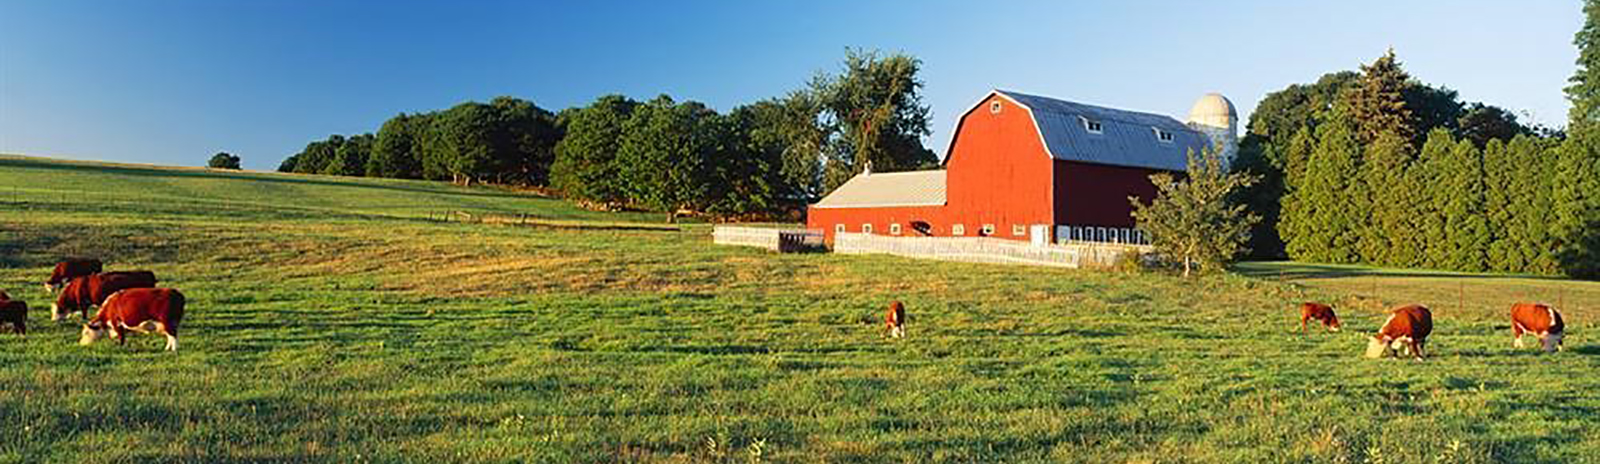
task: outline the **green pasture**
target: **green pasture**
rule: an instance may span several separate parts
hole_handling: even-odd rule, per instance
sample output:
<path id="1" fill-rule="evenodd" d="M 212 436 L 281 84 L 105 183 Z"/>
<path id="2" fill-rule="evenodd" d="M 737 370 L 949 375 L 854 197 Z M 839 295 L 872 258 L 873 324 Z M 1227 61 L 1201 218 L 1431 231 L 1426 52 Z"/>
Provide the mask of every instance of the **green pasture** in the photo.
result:
<path id="1" fill-rule="evenodd" d="M 707 226 L 662 227 L 660 214 L 591 212 L 533 194 L 421 182 L 99 164 L 0 156 L 0 287 L 33 306 L 27 337 L 0 333 L 0 462 L 1346 462 L 1600 462 L 1600 284 L 1518 276 L 1472 275 L 1278 263 L 1248 263 L 1232 274 L 1186 280 L 1166 275 L 933 262 L 883 256 L 779 255 L 753 249 L 712 246 Z M 100 256 L 110 269 L 149 269 L 190 297 L 178 354 L 163 353 L 161 336 L 130 336 L 128 344 L 77 345 L 78 324 L 49 322 L 49 297 L 39 285 L 57 257 Z M 1366 333 L 1376 329 L 1388 306 L 1416 300 L 1437 308 L 1429 361 L 1360 359 Z M 1570 325 L 1565 352 L 1554 355 L 1512 349 L 1506 311 L 1514 300 L 1561 301 Z M 1333 302 L 1345 320 L 1345 332 L 1300 334 L 1294 306 L 1303 299 Z M 910 338 L 892 341 L 881 336 L 881 309 L 892 298 L 907 302 Z M 518 225 L 439 221 L 441 210 L 532 218 Z"/>

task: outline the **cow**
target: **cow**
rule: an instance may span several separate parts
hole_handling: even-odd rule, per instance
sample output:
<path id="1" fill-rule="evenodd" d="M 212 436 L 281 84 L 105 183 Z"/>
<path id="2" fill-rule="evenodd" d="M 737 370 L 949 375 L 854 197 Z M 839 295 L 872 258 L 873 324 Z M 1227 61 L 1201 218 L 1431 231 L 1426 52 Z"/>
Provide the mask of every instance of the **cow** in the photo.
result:
<path id="1" fill-rule="evenodd" d="M 1391 311 L 1391 315 L 1376 335 L 1370 337 L 1365 356 L 1369 358 L 1379 358 L 1394 354 L 1397 347 L 1403 348 L 1419 361 L 1426 357 L 1425 345 L 1427 336 L 1432 332 L 1431 310 L 1421 305 L 1413 304 L 1400 307 Z"/>
<path id="2" fill-rule="evenodd" d="M 58 296 L 52 307 L 52 321 L 62 320 L 74 310 L 79 311 L 82 318 L 88 319 L 89 309 L 104 302 L 106 298 L 118 291 L 131 288 L 153 288 L 158 281 L 152 271 L 125 271 L 123 272 L 105 272 L 77 278 L 70 281 Z"/>
<path id="3" fill-rule="evenodd" d="M 1301 314 L 1301 329 L 1302 333 L 1306 333 L 1308 321 L 1313 320 L 1319 321 L 1328 331 L 1337 332 L 1341 330 L 1341 324 L 1332 307 L 1328 305 L 1314 302 L 1305 302 L 1300 306 Z"/>
<path id="4" fill-rule="evenodd" d="M 904 305 L 897 300 L 890 303 L 884 317 L 886 328 L 891 338 L 903 338 L 905 334 L 906 315 Z"/>
<path id="5" fill-rule="evenodd" d="M 1542 350 L 1546 352 L 1555 352 L 1563 350 L 1562 343 L 1565 326 L 1561 313 L 1554 308 L 1545 304 L 1529 303 L 1515 303 L 1511 309 L 1511 322 L 1514 339 L 1514 347 L 1519 348 L 1524 346 L 1522 336 L 1526 333 L 1530 333 L 1540 338 Z"/>
<path id="6" fill-rule="evenodd" d="M 179 290 L 164 288 L 132 288 L 117 292 L 109 297 L 90 321 L 83 326 L 80 344 L 87 346 L 108 334 L 120 344 L 124 344 L 126 332 L 130 330 L 142 333 L 157 332 L 166 336 L 165 351 L 177 351 L 177 341 L 178 328 L 184 313 L 185 297 Z"/>
<path id="7" fill-rule="evenodd" d="M 69 258 L 56 264 L 49 278 L 44 284 L 47 292 L 54 292 L 67 283 L 76 278 L 102 272 L 103 266 L 101 260 L 90 258 Z"/>
<path id="8" fill-rule="evenodd" d="M 5 291 L 0 291 L 0 325 L 10 324 L 12 333 L 22 335 L 26 335 L 26 315 L 28 307 L 24 301 L 11 300 L 9 295 Z"/>

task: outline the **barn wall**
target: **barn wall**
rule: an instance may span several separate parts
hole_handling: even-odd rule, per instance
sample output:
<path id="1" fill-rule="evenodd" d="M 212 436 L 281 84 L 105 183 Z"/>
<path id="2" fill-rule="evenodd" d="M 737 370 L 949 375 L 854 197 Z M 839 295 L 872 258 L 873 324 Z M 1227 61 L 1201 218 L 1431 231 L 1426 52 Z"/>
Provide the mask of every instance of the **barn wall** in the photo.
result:
<path id="1" fill-rule="evenodd" d="M 1056 224 L 1052 205 L 1052 173 L 1051 160 L 1027 110 L 998 95 L 992 95 L 961 118 L 946 161 L 949 217 L 963 224 L 969 236 L 976 235 L 982 224 L 995 224 L 995 237 L 1024 240 L 1029 237 L 1012 235 L 1013 225 Z M 993 101 L 1001 102 L 1001 113 L 992 114 L 989 107 Z"/>
<path id="2" fill-rule="evenodd" d="M 911 223 L 915 221 L 927 222 L 933 227 L 932 234 L 939 236 L 949 236 L 950 232 L 945 212 L 946 208 L 941 206 L 925 207 L 844 208 L 810 208 L 807 213 L 807 228 L 822 230 L 828 243 L 833 242 L 836 224 L 844 224 L 847 232 L 862 232 L 863 224 L 872 224 L 874 234 L 890 235 L 890 224 L 899 223 L 902 227 L 902 236 L 913 236 L 920 235 L 912 229 Z"/>
<path id="3" fill-rule="evenodd" d="M 1056 160 L 1053 167 L 1055 188 L 1054 193 L 1055 216 L 1061 225 L 1115 227 L 1133 227 L 1135 223 L 1131 216 L 1132 207 L 1127 198 L 1134 195 L 1147 203 L 1155 197 L 1156 190 L 1148 176 L 1161 171 L 1140 168 L 1122 167 Z"/>

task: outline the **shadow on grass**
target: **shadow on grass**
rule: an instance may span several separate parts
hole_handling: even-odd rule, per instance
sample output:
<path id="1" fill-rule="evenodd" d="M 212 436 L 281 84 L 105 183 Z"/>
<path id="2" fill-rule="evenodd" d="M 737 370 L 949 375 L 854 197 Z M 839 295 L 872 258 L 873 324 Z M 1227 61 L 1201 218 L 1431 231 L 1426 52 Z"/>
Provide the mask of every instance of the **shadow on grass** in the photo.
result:
<path id="1" fill-rule="evenodd" d="M 245 180 L 285 184 L 357 188 L 470 197 L 533 199 L 550 199 L 547 197 L 487 190 L 472 191 L 399 185 L 386 185 L 367 182 L 356 182 L 317 178 L 308 175 L 300 176 L 173 169 L 167 169 L 105 164 L 79 164 L 74 162 L 37 160 L 0 157 L 0 167 L 13 167 L 89 173 L 106 173 L 129 176 L 172 178 L 207 178 Z M 364 178 L 349 178 L 353 180 Z"/>
<path id="2" fill-rule="evenodd" d="M 1353 265 L 1340 265 L 1290 262 L 1245 262 L 1233 266 L 1231 270 L 1236 273 L 1248 277 L 1267 279 L 1283 278 L 1289 280 L 1316 279 L 1331 279 L 1356 277 L 1405 278 L 1448 278 L 1471 279 L 1515 279 L 1559 281 L 1568 280 L 1562 277 L 1519 274 L 1482 274 L 1416 269 L 1397 270 Z"/>

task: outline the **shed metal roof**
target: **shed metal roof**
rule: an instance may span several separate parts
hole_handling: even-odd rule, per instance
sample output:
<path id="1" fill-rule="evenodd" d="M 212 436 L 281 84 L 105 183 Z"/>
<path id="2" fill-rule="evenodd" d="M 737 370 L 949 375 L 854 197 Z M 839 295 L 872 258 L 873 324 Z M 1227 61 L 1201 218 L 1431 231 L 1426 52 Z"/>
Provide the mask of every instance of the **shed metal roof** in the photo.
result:
<path id="1" fill-rule="evenodd" d="M 995 92 L 1029 109 L 1047 149 L 1055 159 L 1099 164 L 1178 171 L 1186 171 L 1188 151 L 1192 149 L 1197 153 L 1212 143 L 1206 136 L 1169 116 L 1109 108 L 1010 91 L 996 90 Z M 1101 123 L 1102 131 L 1098 134 L 1087 131 L 1085 120 Z M 1172 141 L 1160 141 L 1155 129 L 1173 133 Z"/>
<path id="2" fill-rule="evenodd" d="M 908 206 L 941 206 L 946 204 L 946 171 L 940 170 L 880 173 L 863 173 L 852 178 L 811 207 L 818 208 L 903 207 Z"/>

